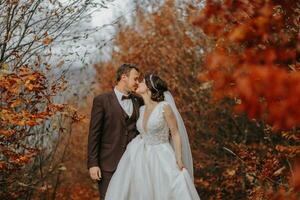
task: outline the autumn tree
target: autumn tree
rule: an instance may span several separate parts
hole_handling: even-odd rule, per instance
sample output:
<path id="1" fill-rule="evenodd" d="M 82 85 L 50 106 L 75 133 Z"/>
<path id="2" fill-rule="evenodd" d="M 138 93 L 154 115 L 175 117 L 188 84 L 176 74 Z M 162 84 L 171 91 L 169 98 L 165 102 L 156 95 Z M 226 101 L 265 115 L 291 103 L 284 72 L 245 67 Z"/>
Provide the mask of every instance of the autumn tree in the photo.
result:
<path id="1" fill-rule="evenodd" d="M 59 1 L 4 1 L 0 0 L 0 90 L 1 94 L 0 111 L 0 199 L 29 199 L 36 197 L 43 199 L 55 199 L 60 179 L 60 173 L 65 170 L 63 162 L 68 141 L 65 137 L 71 132 L 72 124 L 84 119 L 72 106 L 58 101 L 58 96 L 67 88 L 67 81 L 65 77 L 66 69 L 64 62 L 66 55 L 62 54 L 57 57 L 52 51 L 55 43 L 68 41 L 73 43 L 82 37 L 81 33 L 69 31 L 72 27 L 89 16 L 91 8 L 105 6 L 105 0 L 98 4 L 91 1 L 69 1 L 65 2 Z M 64 148 L 57 148 L 62 143 Z M 55 57 L 54 62 L 50 59 Z M 85 40 L 88 35 L 84 35 Z M 89 30 L 84 33 L 88 34 Z"/>
<path id="2" fill-rule="evenodd" d="M 193 21 L 194 25 L 199 26 L 214 42 L 214 48 L 207 54 L 204 67 L 199 75 L 199 79 L 213 82 L 213 96 L 216 101 L 226 98 L 232 99 L 234 112 L 240 114 L 245 113 L 249 119 L 264 127 L 265 137 L 269 138 L 268 152 L 266 165 L 261 169 L 261 177 L 252 176 L 251 181 L 260 180 L 259 188 L 253 188 L 252 193 L 257 198 L 266 198 L 264 190 L 278 191 L 278 189 L 299 191 L 295 182 L 291 180 L 291 186 L 287 185 L 290 176 L 293 172 L 286 169 L 291 169 L 291 160 L 299 155 L 299 135 L 300 113 L 298 108 L 300 103 L 299 88 L 299 57 L 300 53 L 299 42 L 299 14 L 300 4 L 295 1 L 235 1 L 228 0 L 224 1 L 207 1 L 205 7 Z M 236 154 L 246 166 L 260 166 L 252 162 L 260 155 L 248 150 Z M 266 187 L 264 179 L 274 183 Z M 299 193 L 297 197 L 293 195 L 292 199 L 299 198 Z M 239 149 L 246 149 L 244 146 Z M 246 131 L 240 128 L 242 132 Z"/>

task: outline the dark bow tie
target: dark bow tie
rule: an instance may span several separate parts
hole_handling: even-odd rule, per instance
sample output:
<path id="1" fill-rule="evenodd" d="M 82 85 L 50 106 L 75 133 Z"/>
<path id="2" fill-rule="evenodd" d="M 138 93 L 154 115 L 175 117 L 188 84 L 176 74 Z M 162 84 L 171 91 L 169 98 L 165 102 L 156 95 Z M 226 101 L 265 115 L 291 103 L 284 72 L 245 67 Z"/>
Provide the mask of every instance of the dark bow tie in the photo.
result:
<path id="1" fill-rule="evenodd" d="M 132 94 L 131 93 L 126 96 L 124 94 L 121 99 L 121 100 L 130 99 L 132 98 Z"/>

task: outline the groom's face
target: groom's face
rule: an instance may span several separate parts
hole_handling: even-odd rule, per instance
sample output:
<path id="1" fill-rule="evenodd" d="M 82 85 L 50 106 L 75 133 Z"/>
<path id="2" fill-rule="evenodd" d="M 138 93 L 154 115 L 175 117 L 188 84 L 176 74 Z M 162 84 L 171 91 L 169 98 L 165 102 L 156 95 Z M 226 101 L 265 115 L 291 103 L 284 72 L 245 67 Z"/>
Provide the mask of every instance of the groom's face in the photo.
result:
<path id="1" fill-rule="evenodd" d="M 135 69 L 132 69 L 126 79 L 127 87 L 128 91 L 134 91 L 138 88 L 139 80 L 140 73 Z"/>

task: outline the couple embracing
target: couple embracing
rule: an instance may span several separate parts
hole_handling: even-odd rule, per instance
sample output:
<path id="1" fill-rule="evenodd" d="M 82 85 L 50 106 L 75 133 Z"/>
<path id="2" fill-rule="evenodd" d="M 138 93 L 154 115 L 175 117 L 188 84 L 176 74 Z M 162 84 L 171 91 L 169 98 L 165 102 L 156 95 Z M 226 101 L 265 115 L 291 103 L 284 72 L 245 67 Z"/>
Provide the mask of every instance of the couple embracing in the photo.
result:
<path id="1" fill-rule="evenodd" d="M 185 126 L 183 121 L 165 81 L 155 74 L 151 73 L 144 76 L 142 82 L 139 82 L 140 73 L 138 68 L 134 65 L 130 64 L 123 64 L 118 69 L 116 73 L 116 79 L 117 83 L 112 91 L 101 94 L 95 97 L 93 101 L 89 131 L 88 142 L 88 167 L 91 178 L 98 181 L 101 200 L 196 200 L 200 199 L 194 186 L 193 163 L 189 141 Z"/>

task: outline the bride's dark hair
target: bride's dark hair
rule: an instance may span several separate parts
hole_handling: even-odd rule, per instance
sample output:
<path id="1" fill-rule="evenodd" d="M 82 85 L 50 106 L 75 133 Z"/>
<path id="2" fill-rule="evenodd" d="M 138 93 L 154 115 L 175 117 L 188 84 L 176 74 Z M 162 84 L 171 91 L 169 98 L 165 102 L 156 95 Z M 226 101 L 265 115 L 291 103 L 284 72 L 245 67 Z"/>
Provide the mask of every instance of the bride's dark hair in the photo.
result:
<path id="1" fill-rule="evenodd" d="M 145 75 L 145 80 L 146 86 L 150 89 L 151 93 L 151 98 L 154 102 L 155 101 L 159 102 L 164 100 L 164 92 L 169 90 L 166 82 L 159 77 L 159 76 L 152 73 L 149 73 Z"/>

